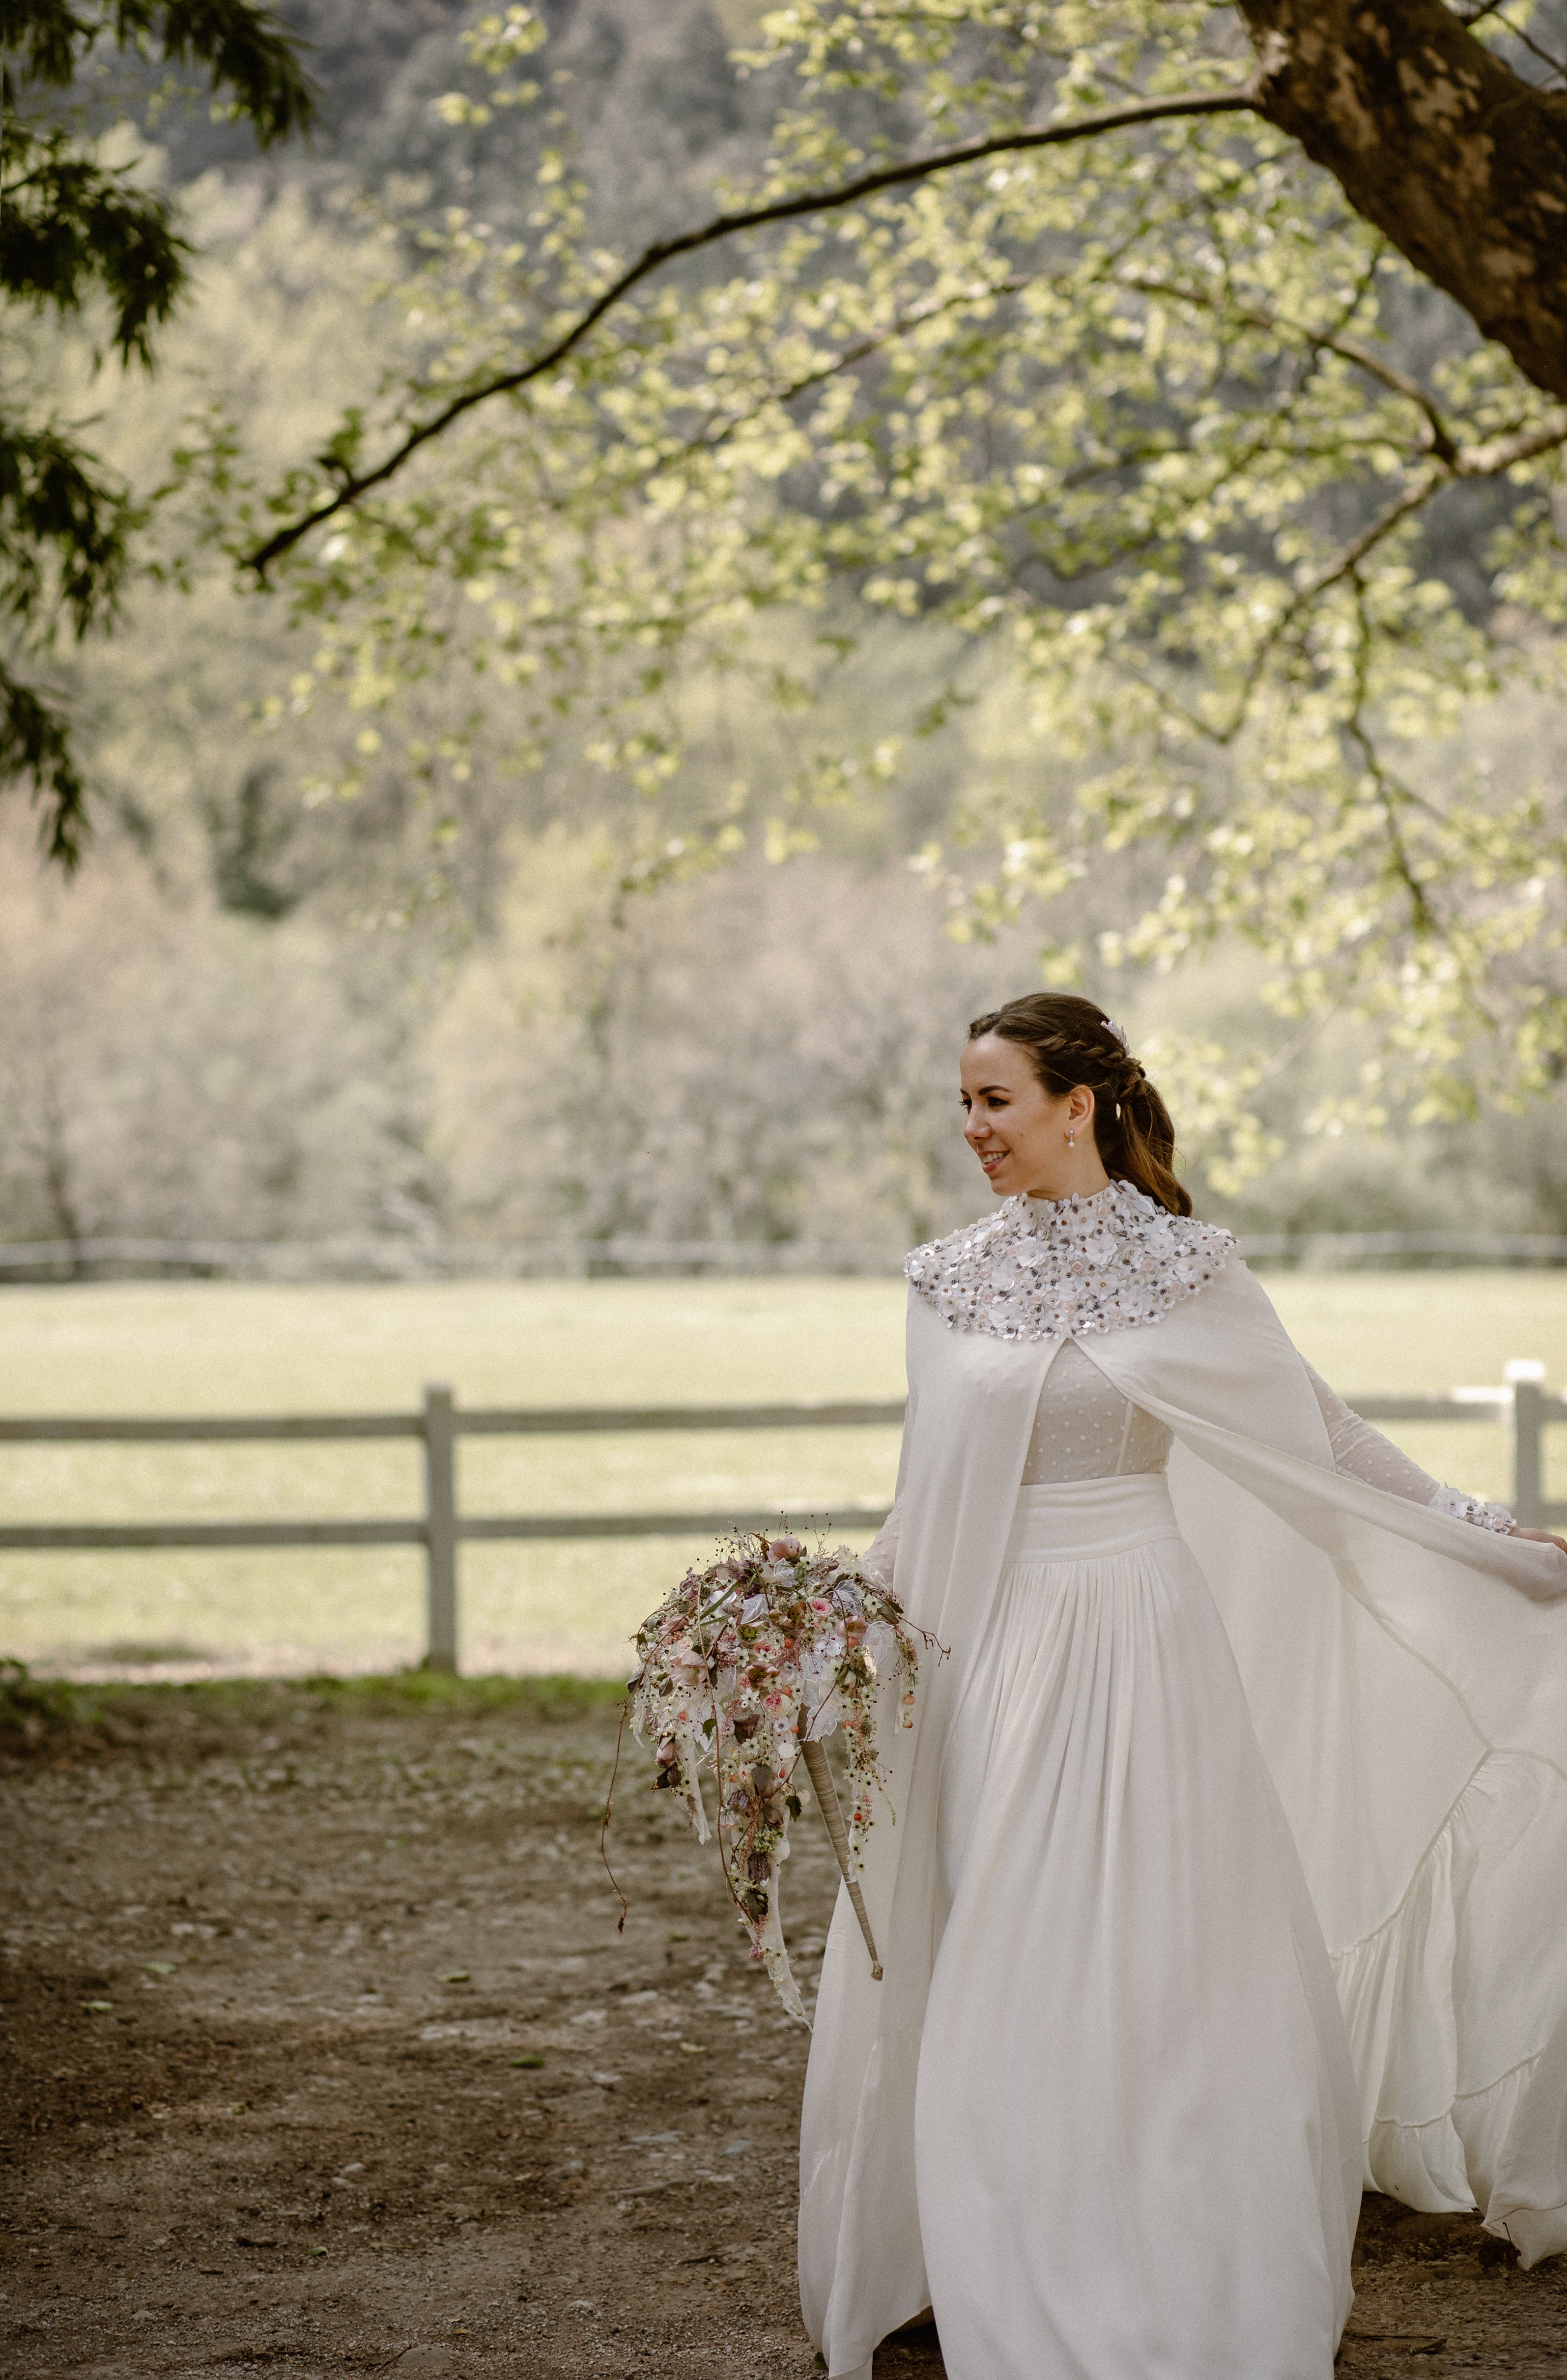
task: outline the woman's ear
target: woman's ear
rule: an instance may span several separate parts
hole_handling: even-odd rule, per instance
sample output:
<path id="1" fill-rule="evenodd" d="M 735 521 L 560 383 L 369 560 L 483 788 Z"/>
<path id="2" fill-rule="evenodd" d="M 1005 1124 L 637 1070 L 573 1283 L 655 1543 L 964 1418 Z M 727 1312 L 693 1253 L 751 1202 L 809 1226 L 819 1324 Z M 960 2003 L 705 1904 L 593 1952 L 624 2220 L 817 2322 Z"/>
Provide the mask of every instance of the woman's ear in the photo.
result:
<path id="1" fill-rule="evenodd" d="M 1082 1132 L 1091 1128 L 1096 1108 L 1096 1100 L 1094 1091 L 1087 1086 L 1076 1086 L 1069 1092 L 1067 1109 L 1068 1122 L 1074 1129 Z"/>

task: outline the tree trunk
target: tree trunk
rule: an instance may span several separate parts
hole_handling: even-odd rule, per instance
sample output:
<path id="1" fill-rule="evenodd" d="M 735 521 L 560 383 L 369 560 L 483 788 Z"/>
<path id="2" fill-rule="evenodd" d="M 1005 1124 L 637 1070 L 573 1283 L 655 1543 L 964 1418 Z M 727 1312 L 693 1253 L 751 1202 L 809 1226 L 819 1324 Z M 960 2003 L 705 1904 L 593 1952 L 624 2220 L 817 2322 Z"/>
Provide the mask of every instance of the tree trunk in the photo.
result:
<path id="1" fill-rule="evenodd" d="M 1486 335 L 1505 346 L 1531 382 L 1567 401 L 1567 94 L 1537 91 L 1489 53 L 1439 0 L 1236 0 L 1259 56 L 1261 111 L 1336 177 L 1355 209 L 1381 231 L 1421 273 L 1460 302 Z"/>

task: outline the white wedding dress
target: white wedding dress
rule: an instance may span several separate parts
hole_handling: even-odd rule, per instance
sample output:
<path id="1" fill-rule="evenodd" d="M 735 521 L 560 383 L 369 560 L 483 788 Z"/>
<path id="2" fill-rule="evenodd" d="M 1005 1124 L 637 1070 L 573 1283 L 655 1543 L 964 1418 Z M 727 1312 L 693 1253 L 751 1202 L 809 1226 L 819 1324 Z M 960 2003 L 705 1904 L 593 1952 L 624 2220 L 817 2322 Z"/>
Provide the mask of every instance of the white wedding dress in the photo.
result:
<path id="1" fill-rule="evenodd" d="M 1287 1825 L 1256 1740 L 1233 1651 L 1204 1579 L 1178 1532 L 1164 1475 L 1171 1433 L 1120 1395 L 1071 1341 L 1047 1376 L 994 1609 L 954 1725 L 941 1791 L 941 1924 L 919 2069 L 916 2152 L 921 2229 L 949 2380 L 1323 2380 L 1349 2307 L 1349 2257 L 1360 2192 L 1361 2155 L 1349 2053 L 1326 1950 Z"/>
<path id="2" fill-rule="evenodd" d="M 802 2122 L 801 2301 L 835 2380 L 869 2380 L 874 2344 L 928 2304 L 934 2307 L 949 2380 L 1327 2380 L 1352 2297 L 1349 2263 L 1367 2155 L 1363 2098 L 1322 1924 L 1254 1720 L 1231 1635 L 1197 1560 L 1178 1526 L 1166 1469 L 1178 1414 L 1155 1378 L 1148 1404 L 1110 1377 L 1109 1360 L 1196 1302 L 1215 1318 L 1257 1295 L 1219 1233 L 1167 1222 L 1126 1187 L 1054 1208 L 1014 1200 L 1011 1223 L 959 1236 L 911 1259 L 911 1403 L 898 1506 L 871 1556 L 949 1657 L 928 1657 L 914 1742 L 885 1743 L 894 1773 L 888 1823 L 872 1827 L 865 1883 L 888 1974 L 882 1989 L 841 1905 L 826 1955 Z M 1376 1513 L 1392 1498 L 1472 1548 L 1485 1533 L 1440 1512 L 1443 1492 L 1288 1352 L 1291 1427 L 1309 1458 Z M 1259 1445 L 1289 1434 L 1269 1414 L 1271 1342 L 1257 1361 Z M 1192 1339 L 1191 1367 L 1246 1365 L 1231 1317 L 1226 1348 Z M 1506 1517 L 1447 1495 L 1449 1511 L 1498 1529 Z"/>

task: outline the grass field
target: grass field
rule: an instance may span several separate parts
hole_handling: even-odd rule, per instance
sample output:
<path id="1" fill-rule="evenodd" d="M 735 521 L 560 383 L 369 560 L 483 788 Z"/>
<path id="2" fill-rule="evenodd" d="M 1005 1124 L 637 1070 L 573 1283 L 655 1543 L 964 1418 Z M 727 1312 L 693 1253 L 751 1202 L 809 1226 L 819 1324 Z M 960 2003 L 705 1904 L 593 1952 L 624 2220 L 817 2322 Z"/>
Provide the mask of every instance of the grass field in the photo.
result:
<path id="1" fill-rule="evenodd" d="M 883 1397 L 902 1392 L 903 1284 L 895 1280 L 762 1280 L 314 1286 L 135 1283 L 0 1290 L 0 1410 L 18 1415 L 277 1413 L 413 1409 L 425 1380 L 448 1380 L 463 1402 L 548 1405 Z M 419 1656 L 423 1572 L 417 1549 L 0 1556 L 0 1648 L 45 1670 L 179 1672 L 384 1670 Z M 862 1430 L 471 1442 L 461 1451 L 460 1499 L 468 1512 L 777 1504 L 802 1518 L 891 1492 L 896 1432 Z M 1475 1272 L 1267 1276 L 1267 1286 L 1299 1346 L 1345 1395 L 1499 1381 L 1510 1356 L 1541 1357 L 1555 1385 L 1567 1374 L 1567 1273 Z M 418 1446 L 0 1449 L 0 1516 L 19 1521 L 383 1514 L 418 1510 Z M 668 1540 L 466 1548 L 462 1560 L 462 1657 L 466 1669 L 623 1670 L 628 1633 L 698 1547 Z M 1503 1433 L 1479 1426 L 1394 1433 L 1435 1474 L 1491 1495 L 1508 1488 Z M 1551 1493 L 1567 1495 L 1567 1429 L 1558 1436 Z"/>

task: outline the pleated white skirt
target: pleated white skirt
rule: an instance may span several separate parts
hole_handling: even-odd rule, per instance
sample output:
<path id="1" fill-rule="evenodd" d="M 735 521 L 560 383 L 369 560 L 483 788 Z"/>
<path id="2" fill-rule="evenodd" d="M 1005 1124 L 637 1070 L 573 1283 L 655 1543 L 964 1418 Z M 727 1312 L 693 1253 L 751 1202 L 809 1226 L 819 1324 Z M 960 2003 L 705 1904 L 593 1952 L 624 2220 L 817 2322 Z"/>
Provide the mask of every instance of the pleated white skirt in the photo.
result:
<path id="1" fill-rule="evenodd" d="M 1162 1475 L 1022 1489 L 993 1611 L 951 1729 L 940 1791 L 941 1936 L 919 2055 L 915 2156 L 921 2243 L 949 2380 L 1327 2380 L 1351 2301 L 1350 2253 L 1359 2197 L 1361 2145 L 1347 2042 L 1325 1949 L 1294 1842 L 1258 1749 L 1233 1656 L 1205 1580 L 1178 1531 Z"/>

